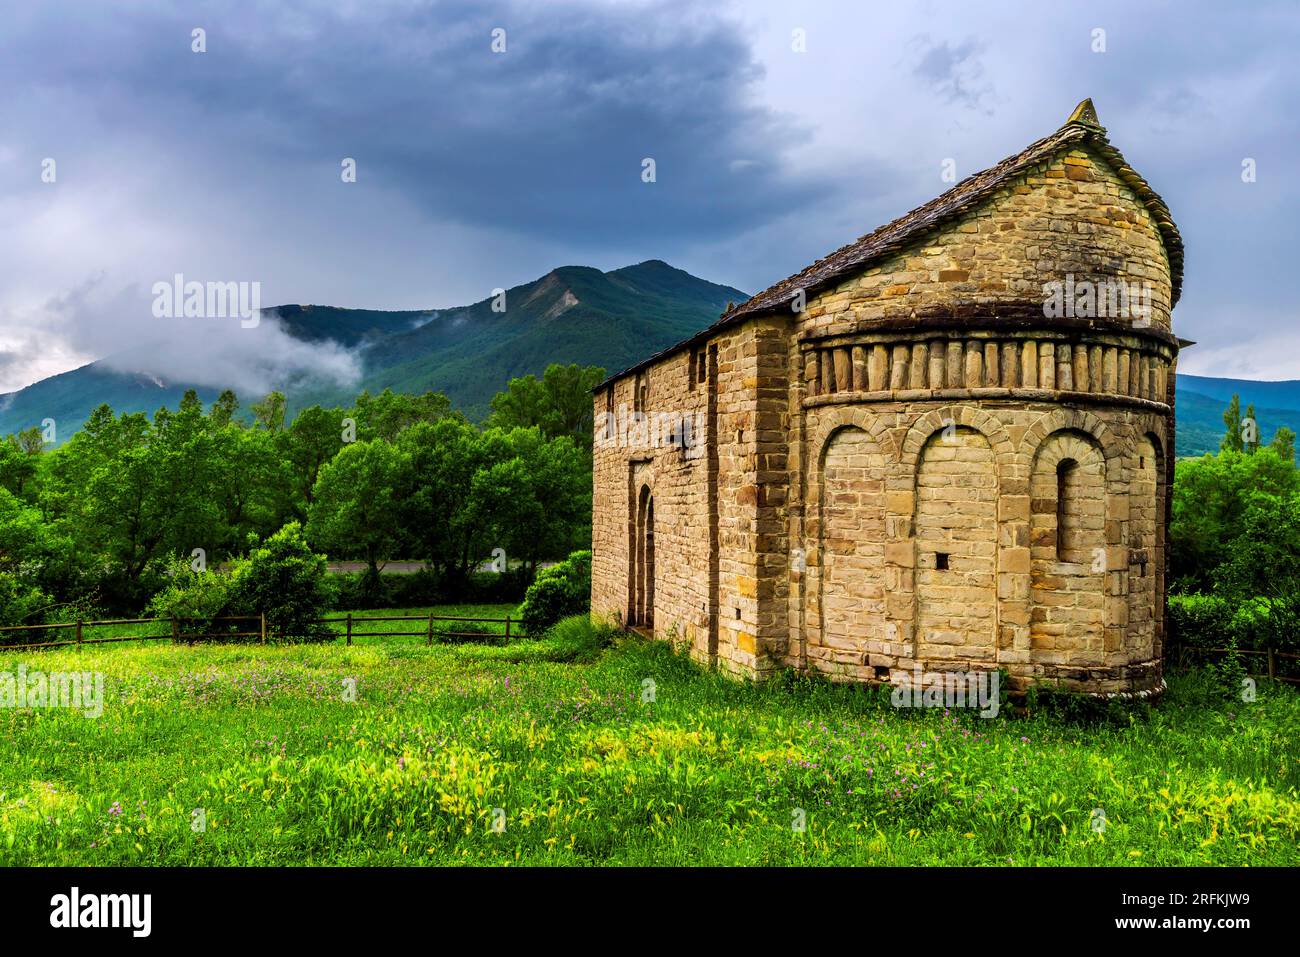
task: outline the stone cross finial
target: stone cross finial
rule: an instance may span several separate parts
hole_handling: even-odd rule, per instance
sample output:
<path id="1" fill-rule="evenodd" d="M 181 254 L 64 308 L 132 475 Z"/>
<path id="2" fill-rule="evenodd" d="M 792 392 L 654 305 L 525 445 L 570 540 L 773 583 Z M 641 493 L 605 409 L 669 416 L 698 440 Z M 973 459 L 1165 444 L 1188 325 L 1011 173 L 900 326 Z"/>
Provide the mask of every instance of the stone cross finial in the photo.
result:
<path id="1" fill-rule="evenodd" d="M 1065 124 L 1079 124 L 1097 128 L 1102 128 L 1094 105 L 1090 98 L 1086 98 L 1077 105 Z"/>

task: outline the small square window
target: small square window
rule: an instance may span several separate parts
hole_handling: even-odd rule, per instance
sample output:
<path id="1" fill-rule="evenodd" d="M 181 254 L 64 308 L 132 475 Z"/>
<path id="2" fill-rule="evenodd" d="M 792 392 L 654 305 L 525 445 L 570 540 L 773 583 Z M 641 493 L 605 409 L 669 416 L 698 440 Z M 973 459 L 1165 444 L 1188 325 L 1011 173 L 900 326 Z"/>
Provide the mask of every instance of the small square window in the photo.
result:
<path id="1" fill-rule="evenodd" d="M 937 570 L 949 570 L 949 553 L 936 552 L 935 557 L 935 566 Z"/>

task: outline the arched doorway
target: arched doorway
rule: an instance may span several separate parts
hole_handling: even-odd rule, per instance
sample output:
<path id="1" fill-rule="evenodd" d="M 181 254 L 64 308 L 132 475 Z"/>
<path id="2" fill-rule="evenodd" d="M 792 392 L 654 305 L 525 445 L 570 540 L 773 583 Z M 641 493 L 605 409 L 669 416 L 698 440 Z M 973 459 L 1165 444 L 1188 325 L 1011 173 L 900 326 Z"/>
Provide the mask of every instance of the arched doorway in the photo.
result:
<path id="1" fill-rule="evenodd" d="M 654 626 L 654 596 L 655 574 L 654 537 L 654 508 L 653 497 L 648 486 L 643 486 L 639 495 L 635 528 L 633 590 L 630 624 L 652 630 Z"/>

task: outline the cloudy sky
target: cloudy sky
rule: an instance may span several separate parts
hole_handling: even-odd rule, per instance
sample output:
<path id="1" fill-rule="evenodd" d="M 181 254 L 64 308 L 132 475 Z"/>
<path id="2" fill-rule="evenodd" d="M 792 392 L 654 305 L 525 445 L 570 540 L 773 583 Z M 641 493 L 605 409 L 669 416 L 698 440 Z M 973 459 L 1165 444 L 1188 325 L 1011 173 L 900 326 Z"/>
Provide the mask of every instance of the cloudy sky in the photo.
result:
<path id="1" fill-rule="evenodd" d="M 1182 371 L 1259 378 L 1300 378 L 1300 328 L 1288 283 L 1296 272 L 1288 251 L 1300 215 L 1296 152 L 1300 137 L 1300 9 L 1292 2 L 1065 3 L 669 2 L 336 2 L 36 4 L 2 0 L 0 17 L 0 393 L 159 335 L 149 308 L 152 284 L 181 272 L 187 279 L 261 282 L 263 304 L 295 302 L 404 310 L 466 304 L 569 263 L 609 268 L 658 257 L 698 275 L 754 292 L 944 190 L 942 162 L 955 159 L 959 178 L 992 164 L 1060 125 L 1078 100 L 1091 95 L 1112 140 L 1167 201 L 1187 243 L 1186 281 L 1175 330 L 1200 344 L 1183 355 Z M 261 360 L 347 370 L 347 357 L 286 342 L 267 331 L 256 341 Z M 220 351 L 249 347 L 223 326 L 227 342 L 170 351 L 165 372 L 198 381 Z M 343 159 L 356 160 L 357 182 L 342 182 Z M 656 182 L 641 181 L 644 158 L 655 159 Z M 1242 182 L 1242 160 L 1255 160 L 1256 182 Z M 205 31 L 206 52 L 193 52 L 195 28 Z M 504 30 L 505 52 L 492 51 L 496 29 Z"/>

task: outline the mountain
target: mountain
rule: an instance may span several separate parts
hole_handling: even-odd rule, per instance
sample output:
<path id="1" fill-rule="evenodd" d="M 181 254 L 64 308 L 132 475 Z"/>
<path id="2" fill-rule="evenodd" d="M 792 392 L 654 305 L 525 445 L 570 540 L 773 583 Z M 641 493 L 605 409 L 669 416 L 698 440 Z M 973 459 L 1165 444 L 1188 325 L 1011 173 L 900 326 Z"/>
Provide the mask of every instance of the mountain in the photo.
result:
<path id="1" fill-rule="evenodd" d="M 487 414 L 489 401 L 512 377 L 541 372 L 551 362 L 598 365 L 613 373 L 696 332 L 717 319 L 729 301 L 740 302 L 748 297 L 742 291 L 704 281 L 657 259 L 608 272 L 589 267 L 569 266 L 556 269 L 535 281 L 506 291 L 503 311 L 495 311 L 492 297 L 460 309 L 442 310 L 426 324 L 374 344 L 366 352 L 366 385 L 370 390 L 421 391 L 431 388 L 443 391 L 474 419 Z"/>
<path id="2" fill-rule="evenodd" d="M 332 341 L 360 353 L 362 380 L 349 388 L 309 383 L 280 383 L 289 398 L 290 413 L 313 403 L 349 405 L 359 390 L 444 391 L 464 413 L 477 420 L 488 414 L 490 398 L 516 376 L 540 373 L 552 362 L 598 365 L 613 373 L 690 335 L 714 321 L 730 301 L 741 302 L 748 297 L 738 289 L 707 282 L 657 259 L 607 272 L 584 266 L 559 267 L 534 281 L 505 291 L 504 302 L 491 297 L 470 305 L 436 310 L 384 311 L 290 304 L 277 308 L 282 326 L 297 339 L 309 342 Z M 175 406 L 189 385 L 146 372 L 124 373 L 97 362 L 0 397 L 0 436 L 54 418 L 60 441 L 74 432 L 97 405 L 106 401 L 115 411 L 152 412 L 164 405 Z M 1268 442 L 1281 424 L 1300 432 L 1300 380 L 1269 382 L 1178 374 L 1176 454 L 1181 457 L 1217 451 L 1224 428 L 1222 415 L 1233 393 L 1240 396 L 1243 409 L 1253 402 L 1263 442 Z M 206 403 L 215 398 L 220 388 L 199 386 L 198 393 Z M 114 368 L 132 367 L 132 354 L 115 356 Z M 146 350 L 137 350 L 139 369 L 150 369 Z M 245 407 L 260 396 L 240 395 Z"/>
<path id="3" fill-rule="evenodd" d="M 362 381 L 345 389 L 327 384 L 281 384 L 289 399 L 290 412 L 315 403 L 349 405 L 359 390 L 444 391 L 470 418 L 481 419 L 489 410 L 489 400 L 515 376 L 542 373 L 550 362 L 598 365 L 614 372 L 674 343 L 715 321 L 730 301 L 741 302 L 748 296 L 737 289 L 708 282 L 657 259 L 606 272 L 591 267 L 564 266 L 534 281 L 505 291 L 503 312 L 497 297 L 456 308 L 390 312 L 311 305 L 285 305 L 276 309 L 283 327 L 297 339 L 312 342 L 331 340 L 361 353 Z M 60 441 L 73 433 L 98 404 L 106 402 L 117 412 L 152 412 L 164 405 L 175 406 L 190 384 L 166 380 L 153 372 L 119 372 L 121 367 L 151 369 L 147 348 L 115 356 L 112 369 L 103 361 L 42 380 L 16 392 L 0 396 L 0 435 L 31 427 L 50 417 L 58 424 Z M 218 387 L 194 387 L 203 401 L 210 402 L 220 391 Z M 261 396 L 240 395 L 244 407 Z"/>

